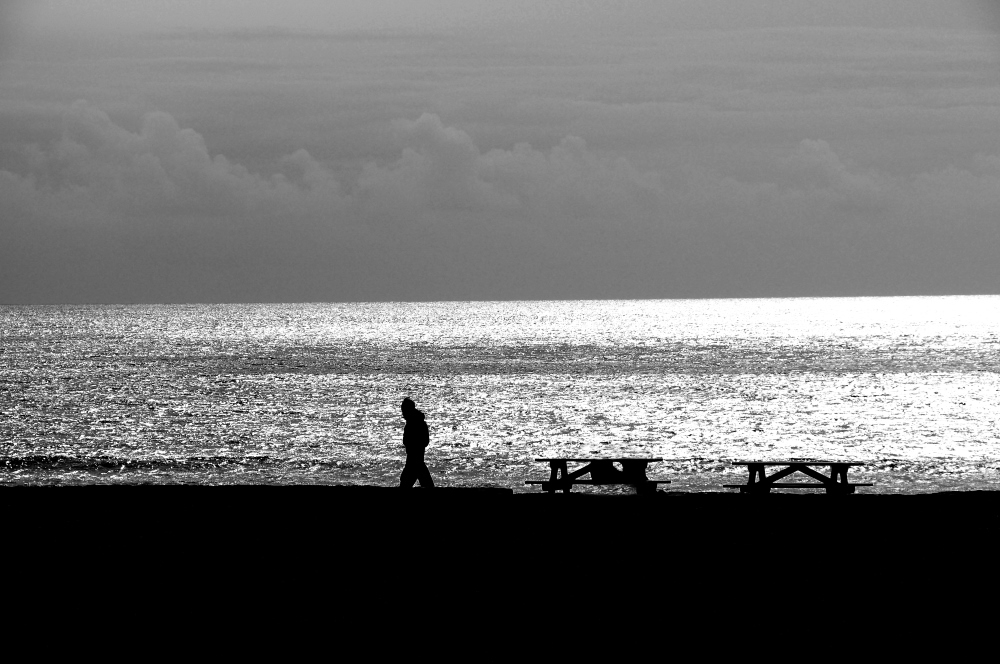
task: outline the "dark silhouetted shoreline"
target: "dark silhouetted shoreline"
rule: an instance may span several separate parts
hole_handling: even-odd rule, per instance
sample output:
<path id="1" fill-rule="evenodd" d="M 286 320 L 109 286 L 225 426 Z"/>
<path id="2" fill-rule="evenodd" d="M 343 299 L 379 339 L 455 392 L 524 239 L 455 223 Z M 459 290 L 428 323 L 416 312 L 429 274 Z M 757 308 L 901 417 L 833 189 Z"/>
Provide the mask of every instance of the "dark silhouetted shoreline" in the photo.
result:
<path id="1" fill-rule="evenodd" d="M 639 556 L 690 555 L 692 551 L 738 555 L 764 551 L 770 542 L 801 545 L 813 556 L 844 548 L 853 557 L 885 547 L 905 551 L 909 542 L 917 553 L 946 540 L 956 547 L 992 535 L 1000 526 L 1000 492 L 978 491 L 896 495 L 862 494 L 842 496 L 778 494 L 755 496 L 724 493 L 663 492 L 652 496 L 577 494 L 512 493 L 509 489 L 440 487 L 430 491 L 368 486 L 96 486 L 88 487 L 11 487 L 0 490 L 0 499 L 9 541 L 33 545 L 43 542 L 105 550 L 158 543 L 164 547 L 237 551 L 319 547 L 333 556 L 377 549 L 397 538 L 420 537 L 435 549 L 455 551 L 485 546 L 480 554 L 517 561 L 532 551 L 630 552 Z"/>
<path id="2" fill-rule="evenodd" d="M 901 495 L 768 495 L 665 492 L 654 496 L 518 493 L 503 489 L 439 487 L 432 490 L 363 486 L 149 486 L 13 487 L 0 490 L 0 508 L 4 511 L 5 569 L 17 585 L 48 599 L 67 589 L 126 598 L 134 595 L 214 606 L 221 601 L 274 611 L 308 606 L 325 619 L 328 606 L 360 615 L 365 623 L 384 625 L 384 615 L 414 577 L 439 606 L 478 607 L 470 617 L 492 626 L 532 608 L 555 612 L 561 620 L 681 616 L 715 626 L 718 615 L 774 621 L 774 608 L 756 611 L 757 598 L 774 596 L 775 606 L 817 622 L 822 615 L 854 616 L 857 610 L 887 610 L 894 616 L 914 598 L 938 608 L 978 589 L 975 580 L 989 572 L 977 560 L 990 555 L 1000 522 L 1000 491 Z"/>

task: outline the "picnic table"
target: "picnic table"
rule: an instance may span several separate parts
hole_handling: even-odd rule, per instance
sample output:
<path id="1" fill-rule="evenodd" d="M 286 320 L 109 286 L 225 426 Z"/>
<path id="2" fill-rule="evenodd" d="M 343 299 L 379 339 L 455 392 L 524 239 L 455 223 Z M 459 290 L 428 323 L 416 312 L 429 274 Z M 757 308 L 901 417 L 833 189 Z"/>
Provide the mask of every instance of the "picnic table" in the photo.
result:
<path id="1" fill-rule="evenodd" d="M 748 467 L 749 476 L 747 484 L 726 484 L 724 488 L 738 488 L 741 493 L 770 493 L 772 488 L 815 489 L 824 489 L 829 494 L 852 494 L 857 486 L 873 486 L 867 483 L 849 483 L 847 477 L 848 470 L 853 466 L 865 465 L 862 461 L 835 461 L 794 458 L 786 461 L 732 461 L 733 465 Z M 817 481 L 778 482 L 780 480 L 797 472 Z M 829 466 L 829 477 L 812 468 Z M 767 476 L 765 470 L 767 466 L 782 468 Z"/>
<path id="2" fill-rule="evenodd" d="M 527 480 L 526 485 L 539 484 L 544 492 L 555 493 L 558 489 L 568 494 L 574 484 L 604 485 L 613 484 L 628 484 L 634 486 L 638 494 L 655 493 L 657 484 L 668 484 L 669 480 L 647 478 L 646 471 L 648 464 L 662 461 L 662 458 L 621 458 L 617 459 L 597 458 L 540 458 L 535 461 L 549 463 L 551 472 L 548 480 Z M 568 463 L 583 463 L 584 465 L 569 472 Z M 615 463 L 621 464 L 621 471 L 615 467 Z M 591 479 L 582 479 L 583 475 L 589 475 Z"/>

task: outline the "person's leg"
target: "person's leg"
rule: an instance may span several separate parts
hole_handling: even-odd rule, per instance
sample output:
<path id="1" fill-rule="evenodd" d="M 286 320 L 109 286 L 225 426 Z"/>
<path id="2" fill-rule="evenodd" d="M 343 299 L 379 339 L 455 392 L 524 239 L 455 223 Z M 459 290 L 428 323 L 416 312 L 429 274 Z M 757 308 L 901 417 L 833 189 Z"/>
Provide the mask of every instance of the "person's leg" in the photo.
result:
<path id="1" fill-rule="evenodd" d="M 419 474 L 410 464 L 406 464 L 400 476 L 400 488 L 412 488 L 415 482 L 417 481 Z"/>
<path id="2" fill-rule="evenodd" d="M 434 484 L 426 464 L 421 463 L 419 470 L 418 468 L 419 476 L 419 480 L 422 488 L 433 488 Z"/>

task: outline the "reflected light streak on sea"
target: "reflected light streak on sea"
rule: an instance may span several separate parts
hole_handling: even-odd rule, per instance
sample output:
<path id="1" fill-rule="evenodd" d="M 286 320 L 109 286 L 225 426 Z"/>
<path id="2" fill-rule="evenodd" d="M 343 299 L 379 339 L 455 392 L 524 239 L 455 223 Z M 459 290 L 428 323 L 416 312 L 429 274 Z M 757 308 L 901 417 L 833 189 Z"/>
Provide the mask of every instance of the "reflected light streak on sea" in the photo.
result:
<path id="1" fill-rule="evenodd" d="M 671 490 L 714 490 L 739 478 L 729 459 L 812 457 L 866 460 L 869 464 L 851 479 L 876 482 L 878 492 L 998 488 L 1000 456 L 997 415 L 1000 410 L 1000 296 L 960 297 L 230 305 L 0 306 L 0 484 L 142 483 L 256 483 L 395 484 L 402 465 L 400 400 L 409 394 L 426 414 L 432 434 L 427 463 L 441 485 L 505 486 L 524 491 L 523 480 L 548 474 L 533 458 L 541 456 L 660 456 L 666 460 L 650 474 L 672 478 Z"/>

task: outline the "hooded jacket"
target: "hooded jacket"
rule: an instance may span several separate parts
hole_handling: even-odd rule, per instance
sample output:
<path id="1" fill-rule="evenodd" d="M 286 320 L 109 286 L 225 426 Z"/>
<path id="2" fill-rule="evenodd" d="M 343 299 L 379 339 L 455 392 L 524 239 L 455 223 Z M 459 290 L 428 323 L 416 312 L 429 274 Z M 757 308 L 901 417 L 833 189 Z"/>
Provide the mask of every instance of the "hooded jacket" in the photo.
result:
<path id="1" fill-rule="evenodd" d="M 429 445 L 429 434 L 424 415 L 420 410 L 414 409 L 406 416 L 406 423 L 404 427 L 403 438 L 403 443 L 407 453 L 407 459 L 423 459 L 424 449 Z"/>

